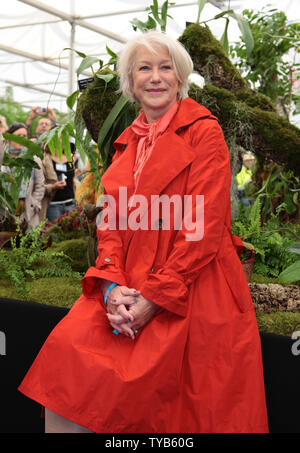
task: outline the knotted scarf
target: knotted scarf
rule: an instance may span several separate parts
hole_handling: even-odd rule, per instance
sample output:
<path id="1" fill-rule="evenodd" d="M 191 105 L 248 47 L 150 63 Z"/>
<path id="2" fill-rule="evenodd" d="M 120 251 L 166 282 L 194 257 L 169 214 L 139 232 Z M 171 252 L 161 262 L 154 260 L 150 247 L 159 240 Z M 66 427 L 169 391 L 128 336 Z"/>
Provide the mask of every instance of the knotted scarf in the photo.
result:
<path id="1" fill-rule="evenodd" d="M 138 143 L 135 163 L 133 171 L 135 187 L 136 189 L 143 168 L 146 162 L 149 158 L 152 152 L 156 139 L 165 132 L 171 121 L 177 112 L 180 103 L 180 99 L 171 106 L 165 114 L 152 123 L 148 123 L 144 112 L 141 112 L 137 119 L 132 123 L 131 127 L 133 131 L 137 136 L 139 140 Z"/>

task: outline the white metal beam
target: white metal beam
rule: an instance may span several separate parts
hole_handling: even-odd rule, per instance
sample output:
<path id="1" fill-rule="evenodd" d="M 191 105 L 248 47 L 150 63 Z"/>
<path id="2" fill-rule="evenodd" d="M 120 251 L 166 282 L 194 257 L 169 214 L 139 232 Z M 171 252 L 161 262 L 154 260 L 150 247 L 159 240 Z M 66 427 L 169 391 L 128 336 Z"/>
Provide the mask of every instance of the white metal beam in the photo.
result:
<path id="1" fill-rule="evenodd" d="M 82 19 L 86 19 L 102 17 L 106 17 L 120 15 L 132 14 L 134 13 L 145 12 L 145 8 L 144 6 L 142 7 L 116 11 L 111 11 L 109 12 L 90 15 L 84 16 L 79 16 L 81 20 Z M 191 2 L 171 4 L 169 5 L 168 10 L 181 7 L 192 6 L 198 5 L 198 1 L 191 1 Z M 214 6 L 220 9 L 221 8 L 225 7 L 224 1 L 222 0 L 208 0 L 208 3 L 210 3 Z"/>
<path id="2" fill-rule="evenodd" d="M 145 12 L 145 6 L 139 8 L 138 7 L 130 9 L 116 11 L 112 11 L 104 13 L 95 14 L 86 16 L 80 16 L 81 19 L 85 19 L 103 17 L 114 16 L 138 13 L 141 12 Z M 193 6 L 198 4 L 198 2 L 196 1 L 191 1 L 193 2 L 188 2 L 183 4 L 179 4 L 169 5 L 168 10 L 175 8 L 187 6 Z"/>
<path id="3" fill-rule="evenodd" d="M 17 28 L 38 25 L 51 24 L 56 23 L 60 23 L 63 21 L 60 19 L 56 19 L 58 20 L 53 20 L 34 22 L 27 22 L 10 25 L 0 26 L 0 30 L 13 28 Z"/>
<path id="4" fill-rule="evenodd" d="M 77 25 L 95 32 L 114 40 L 123 43 L 128 41 L 123 37 L 110 31 L 89 23 L 79 18 L 79 16 L 73 15 L 73 16 L 55 8 L 49 6 L 37 0 L 19 0 L 19 1 L 35 8 L 43 11 L 67 21 L 71 23 L 75 22 Z"/>
<path id="5" fill-rule="evenodd" d="M 2 43 L 0 43 L 0 50 L 2 50 L 8 53 L 14 54 L 25 57 L 34 61 L 39 61 L 59 68 L 62 69 L 69 71 L 69 66 L 62 63 L 57 63 L 53 61 L 49 58 L 23 51 L 24 50 L 17 49 L 14 47 L 9 47 Z M 91 76 L 91 72 L 86 70 L 82 73 Z"/>
<path id="6" fill-rule="evenodd" d="M 68 96 L 67 94 L 53 91 L 38 87 L 32 84 L 26 83 L 22 83 L 15 81 L 9 80 L 4 78 L 0 78 L 0 81 L 4 82 L 8 84 L 21 87 L 26 88 L 33 90 L 50 94 L 57 96 L 66 98 Z"/>

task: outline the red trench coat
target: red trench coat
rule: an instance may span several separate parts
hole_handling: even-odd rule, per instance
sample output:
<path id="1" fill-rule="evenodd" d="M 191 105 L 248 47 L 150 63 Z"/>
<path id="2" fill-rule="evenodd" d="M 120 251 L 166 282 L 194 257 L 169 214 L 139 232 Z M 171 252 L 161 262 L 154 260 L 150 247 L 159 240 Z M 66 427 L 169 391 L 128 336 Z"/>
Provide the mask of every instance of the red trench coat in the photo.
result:
<path id="1" fill-rule="evenodd" d="M 141 194 L 149 201 L 148 212 L 140 212 L 141 217 L 149 215 L 151 194 L 184 195 L 204 195 L 204 234 L 201 240 L 187 242 L 184 229 L 161 229 L 104 231 L 99 232 L 99 255 L 95 267 L 91 267 L 82 280 L 83 294 L 67 315 L 52 331 L 19 388 L 21 392 L 62 416 L 95 432 L 134 433 L 174 432 L 237 433 L 268 432 L 260 340 L 253 305 L 241 264 L 233 244 L 231 233 L 230 190 L 231 176 L 228 150 L 216 118 L 205 108 L 190 99 L 185 99 L 168 129 L 157 141 L 151 155 L 144 168 L 136 193 Z M 124 335 L 114 335 L 107 319 L 99 283 L 102 278 L 140 290 L 143 295 L 161 307 L 154 318 L 140 330 L 134 342 Z M 114 160 L 102 179 L 106 193 L 114 196 L 117 201 L 117 212 L 124 212 L 124 205 L 118 199 L 118 187 L 126 187 L 128 199 L 133 192 L 133 167 L 136 151 L 136 137 L 129 126 L 115 143 L 116 151 Z"/>

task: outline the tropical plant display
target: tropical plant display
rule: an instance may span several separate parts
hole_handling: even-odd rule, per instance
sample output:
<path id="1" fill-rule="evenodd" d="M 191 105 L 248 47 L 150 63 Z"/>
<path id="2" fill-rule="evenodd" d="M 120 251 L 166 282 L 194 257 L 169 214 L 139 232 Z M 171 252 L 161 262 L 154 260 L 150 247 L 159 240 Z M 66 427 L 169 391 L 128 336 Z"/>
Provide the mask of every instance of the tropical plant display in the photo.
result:
<path id="1" fill-rule="evenodd" d="M 253 36 L 254 44 L 251 53 L 247 52 L 247 46 L 244 37 L 241 38 L 242 43 L 240 42 L 231 47 L 231 56 L 235 59 L 237 67 L 245 74 L 245 79 L 250 82 L 253 88 L 269 97 L 284 115 L 289 120 L 291 113 L 296 113 L 300 100 L 300 95 L 295 91 L 294 86 L 296 81 L 300 76 L 300 64 L 297 60 L 300 44 L 300 23 L 289 23 L 285 14 L 269 7 L 263 7 L 261 11 L 243 10 L 243 16 L 248 22 Z M 288 54 L 292 55 L 289 61 L 285 58 Z"/>
<path id="2" fill-rule="evenodd" d="M 278 278 L 281 273 L 297 259 L 295 255 L 291 252 L 289 247 L 296 241 L 300 241 L 300 225 L 292 223 L 283 223 L 278 216 L 280 209 L 274 214 L 272 213 L 266 222 L 263 221 L 261 211 L 261 202 L 262 196 L 258 196 L 253 204 L 250 208 L 244 208 L 241 212 L 239 218 L 232 223 L 232 229 L 233 233 L 241 237 L 245 244 L 249 243 L 254 247 L 255 253 L 255 260 L 253 270 L 254 273 L 266 277 L 271 277 Z"/>

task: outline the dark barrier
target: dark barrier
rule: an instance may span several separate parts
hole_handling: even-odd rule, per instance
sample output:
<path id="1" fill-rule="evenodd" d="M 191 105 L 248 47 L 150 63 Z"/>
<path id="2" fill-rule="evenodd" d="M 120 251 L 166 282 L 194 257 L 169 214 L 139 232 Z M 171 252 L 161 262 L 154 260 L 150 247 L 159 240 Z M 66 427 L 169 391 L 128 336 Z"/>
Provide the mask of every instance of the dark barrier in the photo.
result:
<path id="1" fill-rule="evenodd" d="M 32 302 L 4 299 L 0 298 L 0 323 L 1 341 L 0 370 L 1 376 L 0 381 L 1 385 L 0 390 L 1 412 L 0 433 L 40 433 L 44 431 L 44 420 L 41 416 L 41 406 L 23 395 L 16 389 L 19 385 L 47 337 L 53 328 L 67 313 L 68 309 L 58 307 L 54 307 Z"/>
<path id="2" fill-rule="evenodd" d="M 299 414 L 300 400 L 300 340 L 294 340 L 289 337 L 272 334 L 261 333 L 261 337 L 266 396 L 268 412 L 269 428 L 271 433 L 300 433 L 300 418 Z"/>
<path id="3" fill-rule="evenodd" d="M 17 391 L 17 388 L 53 327 L 67 314 L 68 309 L 31 302 L 27 302 L 0 298 L 0 390 L 1 412 L 0 433 L 44 433 L 44 420 L 41 414 L 41 407 L 37 404 Z M 261 333 L 264 373 L 270 432 L 275 433 L 300 433 L 300 419 L 299 415 L 300 399 L 300 341 L 283 336 L 271 334 Z"/>

